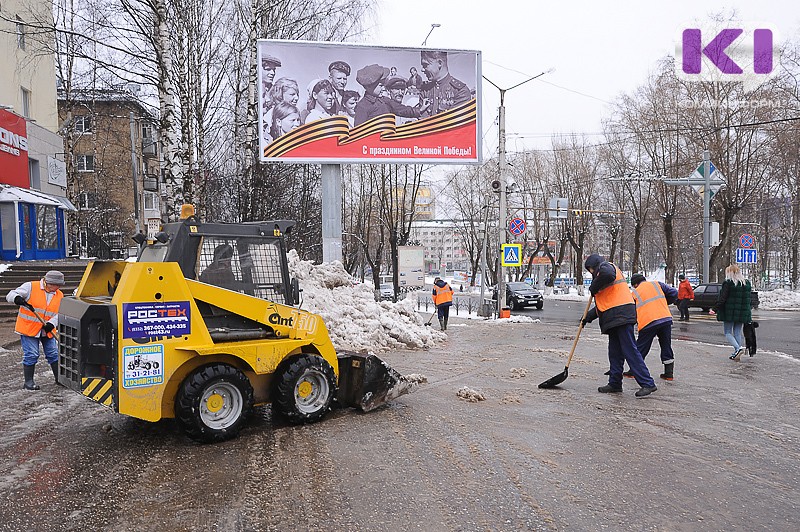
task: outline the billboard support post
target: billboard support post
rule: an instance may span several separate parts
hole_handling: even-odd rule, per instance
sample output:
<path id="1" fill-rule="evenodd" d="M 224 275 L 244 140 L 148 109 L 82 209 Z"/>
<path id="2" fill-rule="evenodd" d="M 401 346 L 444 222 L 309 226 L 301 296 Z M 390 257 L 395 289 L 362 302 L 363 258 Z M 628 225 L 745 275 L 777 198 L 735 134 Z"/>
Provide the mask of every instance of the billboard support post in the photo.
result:
<path id="1" fill-rule="evenodd" d="M 342 169 L 340 164 L 321 164 L 322 218 L 323 262 L 342 261 Z"/>

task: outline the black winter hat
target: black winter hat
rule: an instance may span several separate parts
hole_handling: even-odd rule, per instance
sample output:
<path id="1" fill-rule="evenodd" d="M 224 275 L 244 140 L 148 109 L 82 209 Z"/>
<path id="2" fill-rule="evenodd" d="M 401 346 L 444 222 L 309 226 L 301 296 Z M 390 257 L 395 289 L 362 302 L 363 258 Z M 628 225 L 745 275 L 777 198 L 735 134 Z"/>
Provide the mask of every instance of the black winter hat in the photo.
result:
<path id="1" fill-rule="evenodd" d="M 634 286 L 646 281 L 646 279 L 644 275 L 640 273 L 637 273 L 632 275 L 631 280 L 631 284 Z"/>
<path id="2" fill-rule="evenodd" d="M 682 274 L 679 274 L 678 278 L 680 279 L 678 280 L 682 280 L 686 279 L 686 278 L 685 274 L 681 273 Z"/>
<path id="3" fill-rule="evenodd" d="M 585 260 L 585 270 L 591 268 L 596 269 L 604 260 L 600 255 L 596 254 L 592 254 Z"/>

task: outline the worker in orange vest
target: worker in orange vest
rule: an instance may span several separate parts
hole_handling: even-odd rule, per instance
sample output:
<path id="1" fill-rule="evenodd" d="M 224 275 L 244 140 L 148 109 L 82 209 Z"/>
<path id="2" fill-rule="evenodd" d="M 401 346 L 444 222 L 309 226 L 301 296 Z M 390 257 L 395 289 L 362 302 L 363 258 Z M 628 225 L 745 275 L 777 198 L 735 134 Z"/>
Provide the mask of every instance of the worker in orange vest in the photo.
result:
<path id="1" fill-rule="evenodd" d="M 665 380 L 672 381 L 674 377 L 674 355 L 671 345 L 671 332 L 673 321 L 669 305 L 675 302 L 678 296 L 678 290 L 664 283 L 653 281 L 647 282 L 644 275 L 638 273 L 631 276 L 632 294 L 636 303 L 638 333 L 637 346 L 644 359 L 649 352 L 654 338 L 658 337 L 664 371 L 659 377 Z M 633 377 L 632 372 L 628 371 L 622 374 L 627 377 Z"/>
<path id="2" fill-rule="evenodd" d="M 9 292 L 6 300 L 20 306 L 16 322 L 15 331 L 19 334 L 23 353 L 24 390 L 39 390 L 40 388 L 34 381 L 35 366 L 40 356 L 39 347 L 40 342 L 46 359 L 50 365 L 57 384 L 58 382 L 58 345 L 54 332 L 58 324 L 58 313 L 63 294 L 60 289 L 65 283 L 64 276 L 60 271 L 50 270 L 41 280 L 28 282 Z"/>
<path id="3" fill-rule="evenodd" d="M 585 260 L 585 267 L 592 275 L 593 279 L 589 289 L 595 300 L 595 306 L 591 308 L 583 320 L 585 324 L 599 317 L 601 332 L 608 335 L 608 356 L 610 364 L 609 381 L 607 385 L 597 388 L 600 393 L 621 393 L 624 363 L 627 362 L 641 388 L 634 395 L 642 398 L 658 390 L 637 347 L 634 335 L 634 325 L 637 321 L 635 302 L 628 287 L 626 279 L 619 268 L 613 264 L 604 260 L 600 255 L 592 254 Z"/>
<path id="4" fill-rule="evenodd" d="M 439 277 L 435 277 L 432 293 L 432 299 L 437 308 L 437 315 L 440 325 L 442 331 L 446 330 L 449 316 L 449 310 L 452 305 L 453 295 L 453 291 L 449 284 Z"/>

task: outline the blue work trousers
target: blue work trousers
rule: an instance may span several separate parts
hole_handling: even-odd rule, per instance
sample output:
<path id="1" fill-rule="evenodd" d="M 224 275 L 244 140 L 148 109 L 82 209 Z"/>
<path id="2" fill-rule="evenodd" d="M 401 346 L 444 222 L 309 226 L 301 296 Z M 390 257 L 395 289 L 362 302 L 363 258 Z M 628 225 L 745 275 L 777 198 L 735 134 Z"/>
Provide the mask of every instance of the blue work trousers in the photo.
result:
<path id="1" fill-rule="evenodd" d="M 651 376 L 642 356 L 637 347 L 634 335 L 634 328 L 633 324 L 617 326 L 609 330 L 608 356 L 610 364 L 609 386 L 622 387 L 622 374 L 624 365 L 626 361 L 638 384 L 643 387 L 654 387 L 655 383 Z"/>
<path id="2" fill-rule="evenodd" d="M 20 335 L 20 339 L 23 352 L 23 365 L 31 366 L 36 364 L 40 356 L 39 347 L 40 341 L 47 361 L 50 364 L 58 361 L 58 344 L 55 338 L 41 337 L 32 337 L 24 335 Z"/>
<path id="3" fill-rule="evenodd" d="M 674 362 L 674 354 L 671 345 L 671 336 L 672 322 L 668 321 L 660 324 L 646 327 L 638 332 L 637 347 L 644 360 L 649 352 L 655 337 L 658 337 L 660 349 L 661 360 L 663 364 L 669 364 Z"/>

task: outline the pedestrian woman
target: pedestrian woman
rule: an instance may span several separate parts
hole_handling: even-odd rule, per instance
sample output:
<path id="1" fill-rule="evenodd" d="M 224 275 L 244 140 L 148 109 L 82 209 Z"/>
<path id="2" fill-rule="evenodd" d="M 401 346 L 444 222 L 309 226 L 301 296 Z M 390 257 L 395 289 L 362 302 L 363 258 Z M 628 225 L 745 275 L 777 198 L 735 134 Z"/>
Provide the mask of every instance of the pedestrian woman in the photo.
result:
<path id="1" fill-rule="evenodd" d="M 738 265 L 733 264 L 727 267 L 725 271 L 726 278 L 722 285 L 715 309 L 717 320 L 723 322 L 726 339 L 732 346 L 735 352 L 728 358 L 738 361 L 746 349 L 743 331 L 744 323 L 750 323 L 752 319 L 751 310 L 751 284 L 742 274 Z"/>

